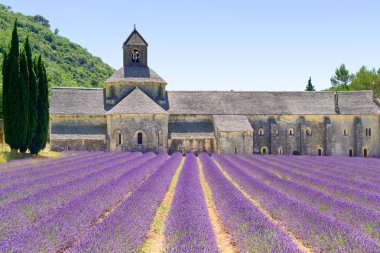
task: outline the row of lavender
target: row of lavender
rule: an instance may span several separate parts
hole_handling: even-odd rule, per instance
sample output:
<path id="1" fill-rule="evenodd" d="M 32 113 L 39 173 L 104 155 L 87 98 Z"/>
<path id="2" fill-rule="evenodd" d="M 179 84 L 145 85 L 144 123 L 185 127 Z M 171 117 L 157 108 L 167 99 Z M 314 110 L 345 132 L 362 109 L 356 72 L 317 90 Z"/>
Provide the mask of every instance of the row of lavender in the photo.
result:
<path id="1" fill-rule="evenodd" d="M 379 225 L 380 219 L 379 212 L 351 201 L 347 201 L 328 192 L 325 188 L 332 187 L 337 177 L 341 178 L 340 184 L 350 189 L 356 187 L 349 184 L 352 180 L 344 181 L 342 176 L 333 176 L 333 169 L 327 169 L 320 178 L 310 176 L 329 164 L 317 163 L 308 167 L 299 162 L 300 158 L 293 158 L 287 157 L 283 160 L 279 157 L 256 157 L 229 155 L 220 156 L 214 153 L 213 158 L 237 184 L 241 187 L 279 222 L 285 225 L 288 230 L 300 237 L 304 245 L 308 245 L 317 251 L 362 252 L 380 252 L 380 229 Z M 360 193 L 378 196 L 376 191 L 364 191 Z M 313 182 L 313 186 L 309 186 L 308 182 Z M 318 184 L 315 180 L 319 180 Z"/>
<path id="2" fill-rule="evenodd" d="M 264 166 L 266 170 L 273 172 L 282 178 L 294 181 L 298 183 L 303 184 L 323 192 L 331 194 L 338 198 L 351 202 L 356 202 L 373 210 L 379 212 L 380 210 L 380 190 L 378 189 L 378 185 L 370 183 L 353 181 L 352 179 L 342 176 L 345 170 L 344 168 L 344 164 L 335 163 L 321 164 L 317 162 L 300 162 L 298 158 L 284 157 L 284 159 L 279 160 L 279 158 L 274 156 L 264 158 L 255 156 L 250 158 L 249 161 L 255 163 L 253 164 Z M 366 176 L 367 172 L 363 164 L 357 165 L 362 174 Z M 339 176 L 331 174 L 330 169 L 335 167 Z M 378 159 L 378 168 L 380 168 L 380 162 Z M 241 156 L 243 159 L 247 159 L 248 157 Z M 338 161 L 341 158 L 334 158 Z"/>

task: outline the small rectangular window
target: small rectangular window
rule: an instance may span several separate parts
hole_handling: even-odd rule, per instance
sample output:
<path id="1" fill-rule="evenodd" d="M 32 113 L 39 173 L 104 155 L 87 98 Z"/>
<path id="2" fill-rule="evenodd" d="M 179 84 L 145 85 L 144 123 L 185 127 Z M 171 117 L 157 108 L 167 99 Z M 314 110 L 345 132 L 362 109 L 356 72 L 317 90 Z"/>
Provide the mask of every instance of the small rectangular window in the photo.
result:
<path id="1" fill-rule="evenodd" d="M 159 145 L 163 144 L 163 133 L 164 132 L 160 131 L 157 136 L 158 140 L 157 140 Z"/>

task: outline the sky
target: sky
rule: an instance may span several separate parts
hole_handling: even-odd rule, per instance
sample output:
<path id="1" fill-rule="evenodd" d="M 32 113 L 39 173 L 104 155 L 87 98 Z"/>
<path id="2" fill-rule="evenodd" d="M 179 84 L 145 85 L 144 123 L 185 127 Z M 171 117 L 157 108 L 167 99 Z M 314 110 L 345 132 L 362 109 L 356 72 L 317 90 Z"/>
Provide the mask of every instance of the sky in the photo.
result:
<path id="1" fill-rule="evenodd" d="M 45 0 L 0 0 L 2 4 L 11 6 L 13 11 L 29 15 L 42 15 L 50 21 L 52 29 L 59 28 L 59 34 L 84 47 L 91 53 L 102 58 L 104 62 L 116 69 L 122 67 L 122 44 L 132 31 L 134 24 L 148 43 L 148 65 L 168 82 L 167 90 L 229 90 L 264 91 L 291 91 L 304 90 L 310 76 L 318 91 L 330 87 L 330 78 L 343 62 L 351 72 L 357 72 L 363 64 L 369 68 L 379 68 L 380 50 L 380 1 L 376 0 L 276 0 L 261 1 L 251 0 L 197 0 L 187 1 L 145 0 L 141 1 L 119 0 L 96 1 L 82 0 L 49 1 Z"/>

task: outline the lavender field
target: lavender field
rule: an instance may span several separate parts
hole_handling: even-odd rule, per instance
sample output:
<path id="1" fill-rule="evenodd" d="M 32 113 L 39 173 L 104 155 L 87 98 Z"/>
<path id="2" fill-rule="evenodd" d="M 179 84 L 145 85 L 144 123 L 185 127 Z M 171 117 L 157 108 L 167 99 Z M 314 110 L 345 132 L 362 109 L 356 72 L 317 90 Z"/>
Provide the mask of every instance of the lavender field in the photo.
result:
<path id="1" fill-rule="evenodd" d="M 0 164 L 0 252 L 311 252 L 380 252 L 380 159 L 367 158 L 335 157 L 225 155 L 187 154 L 185 158 L 181 154 L 126 152 L 75 152 L 54 159 L 14 161 Z"/>

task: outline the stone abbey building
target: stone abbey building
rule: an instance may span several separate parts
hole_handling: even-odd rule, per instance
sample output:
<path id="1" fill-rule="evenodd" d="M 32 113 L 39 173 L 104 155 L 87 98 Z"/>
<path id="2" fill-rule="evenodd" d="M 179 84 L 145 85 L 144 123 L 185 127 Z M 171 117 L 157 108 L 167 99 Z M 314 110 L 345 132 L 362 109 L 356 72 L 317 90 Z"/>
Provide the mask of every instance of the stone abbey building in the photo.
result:
<path id="1" fill-rule="evenodd" d="M 328 155 L 364 156 L 380 157 L 380 106 L 375 97 L 375 90 L 350 92 L 252 92 L 216 91 L 166 91 L 167 83 L 154 71 L 148 67 L 148 44 L 135 28 L 123 45 L 123 59 L 124 65 L 105 81 L 104 88 L 97 89 L 81 88 L 53 88 L 50 108 L 51 128 L 50 142 L 53 149 L 60 150 L 84 149 L 91 150 L 125 150 L 182 152 L 254 153 L 271 154 Z"/>

